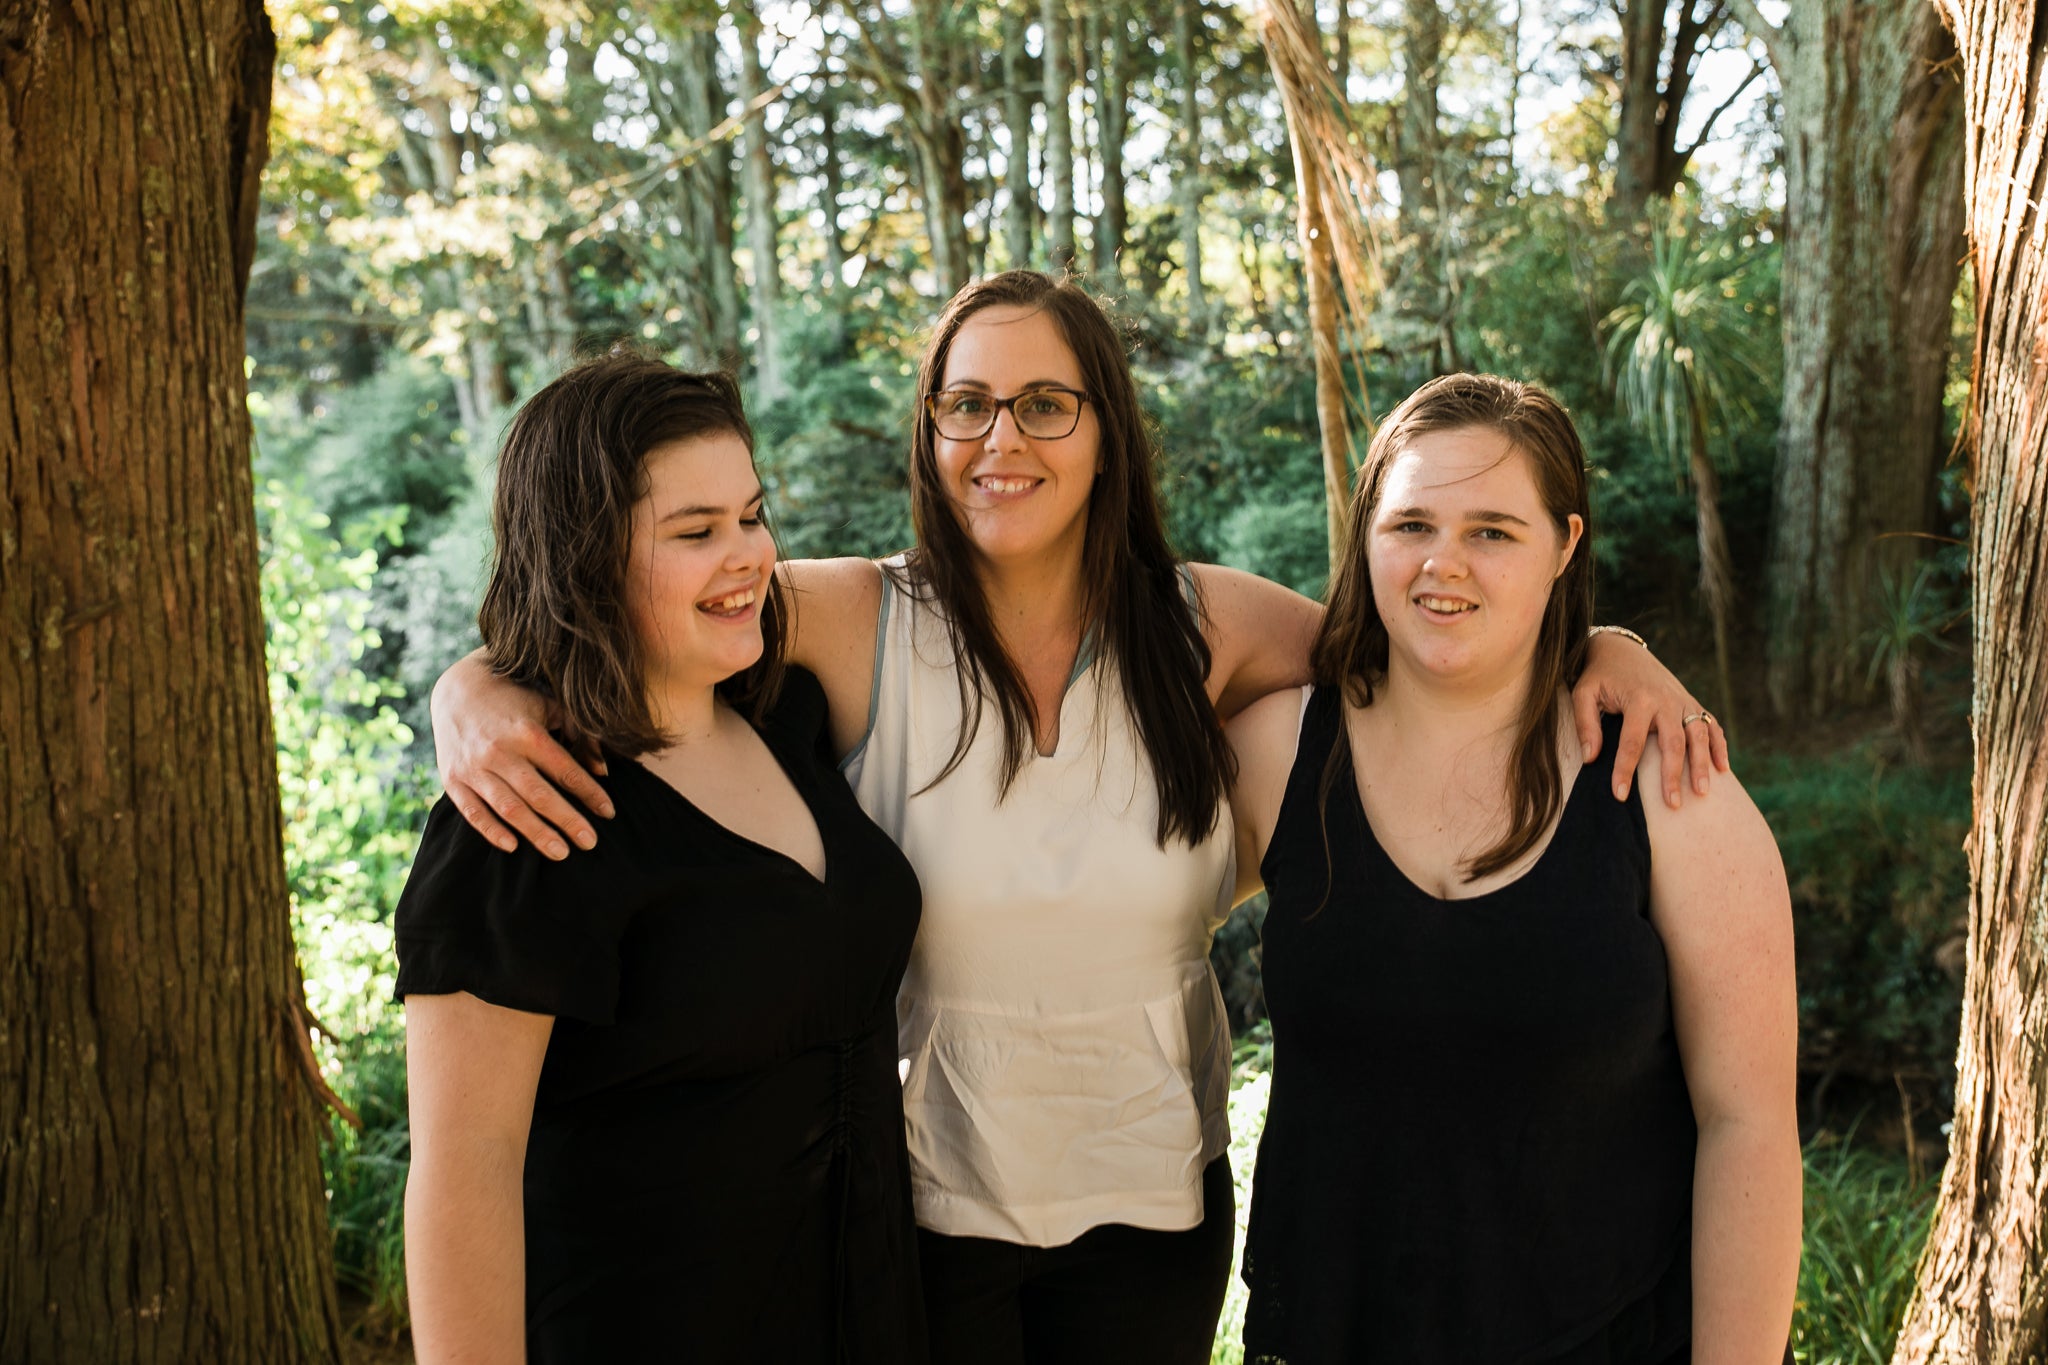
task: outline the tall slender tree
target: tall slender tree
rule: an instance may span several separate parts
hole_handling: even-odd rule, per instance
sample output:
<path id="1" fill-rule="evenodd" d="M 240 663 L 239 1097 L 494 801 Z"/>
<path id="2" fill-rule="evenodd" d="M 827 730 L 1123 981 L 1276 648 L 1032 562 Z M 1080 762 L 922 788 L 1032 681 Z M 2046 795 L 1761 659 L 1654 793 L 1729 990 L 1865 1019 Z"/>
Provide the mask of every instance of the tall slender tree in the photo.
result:
<path id="1" fill-rule="evenodd" d="M 1051 198 L 1046 232 L 1050 265 L 1056 272 L 1073 266 L 1076 250 L 1075 227 L 1074 158 L 1070 108 L 1072 81 L 1069 63 L 1069 27 L 1068 0 L 1042 0 L 1040 14 L 1046 129 L 1044 148 L 1044 175 Z"/>
<path id="2" fill-rule="evenodd" d="M 1915 1295 L 1894 1358 L 1898 1365 L 1988 1365 L 2048 1358 L 2048 990 L 2048 693 L 2048 382 L 2048 77 L 2048 0 L 1936 0 L 1958 44 L 1967 133 L 1966 200 L 1977 313 L 1967 440 L 1972 498 L 1973 730 L 1975 744 L 1968 967 L 1948 1162 Z"/>
<path id="3" fill-rule="evenodd" d="M 1200 0 L 1174 0 L 1173 40 L 1180 99 L 1178 141 L 1180 166 L 1176 191 L 1179 233 L 1190 320 L 1197 330 L 1207 329 L 1209 306 L 1203 278 L 1201 227 L 1204 170 L 1199 76 L 1197 69 L 1197 31 L 1200 25 Z"/>
<path id="4" fill-rule="evenodd" d="M 32 0 L 0 9 L 0 620 L 11 652 L 0 678 L 0 1196 L 0 1360 L 57 1364 L 337 1362 L 342 1343 L 316 1148 L 323 1127 L 289 925 L 274 744 L 259 610 L 243 318 L 270 110 L 274 36 L 256 0 L 104 0 L 90 5 Z"/>
<path id="5" fill-rule="evenodd" d="M 739 91 L 745 110 L 743 157 L 749 255 L 751 259 L 751 300 L 755 327 L 754 370 L 762 399 L 773 402 L 787 392 L 777 334 L 777 316 L 780 305 L 780 281 L 775 173 L 768 128 L 767 80 L 760 54 L 762 25 L 753 0 L 734 0 L 731 9 L 740 43 Z"/>

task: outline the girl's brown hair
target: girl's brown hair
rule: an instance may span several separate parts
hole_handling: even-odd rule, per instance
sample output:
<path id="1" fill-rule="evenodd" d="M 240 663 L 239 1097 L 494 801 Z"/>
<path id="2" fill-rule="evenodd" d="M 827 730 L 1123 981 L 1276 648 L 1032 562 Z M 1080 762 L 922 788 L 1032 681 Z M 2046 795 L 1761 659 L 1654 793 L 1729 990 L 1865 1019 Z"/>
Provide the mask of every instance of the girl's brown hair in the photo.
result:
<path id="1" fill-rule="evenodd" d="M 920 365 L 918 401 L 941 388 L 952 343 L 967 320 L 987 307 L 1012 306 L 1041 311 L 1050 317 L 1076 358 L 1100 430 L 1100 468 L 1090 494 L 1083 553 L 1083 637 L 1114 662 L 1122 681 L 1123 698 L 1153 771 L 1159 806 L 1156 839 L 1198 842 L 1213 832 L 1234 768 L 1224 735 L 1206 693 L 1210 654 L 1167 541 L 1156 490 L 1158 454 L 1142 414 L 1122 337 L 1097 301 L 1077 284 L 1029 271 L 1010 271 L 968 285 L 953 297 L 939 319 Z M 921 410 L 913 435 L 910 484 L 917 543 L 900 586 L 938 604 L 947 622 L 958 670 L 963 722 L 954 752 L 932 786 L 960 765 L 978 729 L 986 699 L 992 699 L 1005 729 L 1001 785 L 1005 794 L 1025 761 L 1031 711 L 1028 689 L 997 636 L 976 567 L 978 553 L 949 500 L 937 464 L 934 426 Z"/>
<path id="2" fill-rule="evenodd" d="M 1552 585 L 1536 643 L 1529 688 L 1521 710 L 1509 768 L 1509 828 L 1498 842 L 1473 858 L 1465 870 L 1470 881 L 1513 865 L 1540 841 L 1562 805 L 1563 788 L 1557 753 L 1558 693 L 1575 684 L 1584 667 L 1594 602 L 1589 495 L 1582 443 L 1566 410 L 1539 387 L 1489 375 L 1459 374 L 1432 380 L 1400 404 L 1377 430 L 1359 472 L 1347 517 L 1349 548 L 1330 585 L 1325 616 L 1311 650 L 1311 671 L 1318 686 L 1340 686 L 1353 706 L 1369 706 L 1388 666 L 1388 634 L 1375 603 L 1368 567 L 1368 535 L 1389 467 L 1416 437 L 1432 432 L 1476 428 L 1498 432 L 1527 460 L 1539 497 L 1562 537 L 1569 534 L 1569 516 L 1579 515 L 1584 530 L 1569 562 Z M 1325 795 L 1334 779 L 1337 759 L 1349 746 L 1336 746 L 1324 776 Z"/>
<path id="3" fill-rule="evenodd" d="M 755 445 L 736 381 L 725 373 L 690 373 L 622 348 L 572 367 L 529 399 L 511 422 L 501 451 L 493 505 L 495 562 L 477 619 L 492 670 L 555 701 L 568 737 L 632 757 L 667 745 L 647 701 L 640 646 L 624 605 L 634 504 L 647 493 L 646 456 L 663 444 L 733 434 L 752 452 Z M 772 701 L 782 674 L 784 594 L 771 574 L 760 616 L 764 647 L 760 661 L 718 685 L 722 695 L 757 718 Z"/>

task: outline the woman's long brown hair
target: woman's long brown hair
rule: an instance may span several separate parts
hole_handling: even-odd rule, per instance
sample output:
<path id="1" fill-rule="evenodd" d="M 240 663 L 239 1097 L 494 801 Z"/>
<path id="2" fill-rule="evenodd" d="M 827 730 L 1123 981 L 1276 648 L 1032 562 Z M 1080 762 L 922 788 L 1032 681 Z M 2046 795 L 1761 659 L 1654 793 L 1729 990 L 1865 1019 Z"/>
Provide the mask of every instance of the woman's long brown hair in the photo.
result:
<path id="1" fill-rule="evenodd" d="M 513 418 L 501 451 L 493 505 L 495 558 L 477 620 L 492 670 L 555 701 L 570 740 L 594 742 L 622 755 L 637 756 L 668 744 L 649 707 L 641 651 L 625 605 L 633 506 L 647 491 L 646 456 L 661 445 L 709 436 L 736 435 L 752 453 L 754 442 L 736 381 L 726 373 L 689 373 L 625 349 L 617 350 L 573 367 L 534 395 Z M 784 595 L 772 574 L 762 604 L 763 655 L 753 666 L 718 685 L 727 700 L 758 718 L 773 701 L 783 671 Z"/>
<path id="2" fill-rule="evenodd" d="M 1349 548 L 1329 587 L 1326 613 L 1311 650 L 1311 671 L 1317 686 L 1340 686 L 1353 706 L 1369 707 L 1388 667 L 1388 634 L 1375 602 L 1367 561 L 1370 528 L 1389 466 L 1417 437 L 1432 432 L 1476 428 L 1499 432 L 1527 462 L 1541 501 L 1562 537 L 1574 513 L 1585 527 L 1570 561 L 1552 585 L 1536 641 L 1529 686 L 1520 712 L 1508 770 L 1509 828 L 1499 841 L 1473 858 L 1464 869 L 1468 882 L 1509 867 L 1535 847 L 1558 813 L 1564 795 L 1557 750 L 1559 693 L 1575 684 L 1584 667 L 1594 602 L 1591 517 L 1582 443 L 1567 412 L 1550 394 L 1535 386 L 1489 375 L 1457 374 L 1431 381 L 1397 407 L 1375 433 L 1361 469 L 1347 515 Z M 1325 801 L 1349 746 L 1338 744 L 1325 768 L 1322 789 Z"/>
<path id="3" fill-rule="evenodd" d="M 1100 426 L 1100 469 L 1090 494 L 1082 563 L 1083 637 L 1114 663 L 1122 681 L 1123 699 L 1153 773 L 1159 808 L 1156 839 L 1198 842 L 1213 832 L 1234 770 L 1226 739 L 1206 693 L 1210 656 L 1195 610 L 1182 591 L 1179 566 L 1168 545 L 1156 490 L 1157 452 L 1138 402 L 1124 342 L 1099 304 L 1081 286 L 1035 272 L 1011 271 L 970 284 L 953 297 L 936 325 L 919 370 L 919 400 L 941 387 L 952 342 L 967 319 L 985 308 L 1008 305 L 1046 312 L 1079 362 L 1083 385 Z M 1030 694 L 995 630 L 977 567 L 979 554 L 954 509 L 937 466 L 934 429 L 922 410 L 914 427 L 910 483 L 917 544 L 897 585 L 938 605 L 947 623 L 957 667 L 963 721 L 954 753 L 927 789 L 960 766 L 992 699 L 1004 729 L 1001 793 L 1006 794 L 1025 762 L 1032 731 Z"/>

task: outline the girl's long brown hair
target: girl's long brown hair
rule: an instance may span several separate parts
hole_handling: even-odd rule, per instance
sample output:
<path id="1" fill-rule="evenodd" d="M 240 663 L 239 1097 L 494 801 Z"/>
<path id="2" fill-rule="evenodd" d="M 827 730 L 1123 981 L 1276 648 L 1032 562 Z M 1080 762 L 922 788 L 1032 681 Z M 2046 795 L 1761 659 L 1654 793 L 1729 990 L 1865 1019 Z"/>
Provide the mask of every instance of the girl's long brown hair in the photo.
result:
<path id="1" fill-rule="evenodd" d="M 755 448 L 737 384 L 728 373 L 688 373 L 621 348 L 571 368 L 528 400 L 511 422 L 501 451 L 493 505 L 495 562 L 477 619 L 492 670 L 555 701 L 567 735 L 633 757 L 667 745 L 649 706 L 639 643 L 624 606 L 634 504 L 646 493 L 645 457 L 655 448 L 674 442 L 730 433 Z M 762 604 L 763 655 L 752 667 L 718 684 L 721 695 L 758 718 L 772 702 L 783 672 L 784 595 L 772 574 Z"/>
<path id="2" fill-rule="evenodd" d="M 936 325 L 919 370 L 919 401 L 941 387 L 952 342 L 966 320 L 987 307 L 1010 305 L 1046 312 L 1075 356 L 1100 429 L 1100 469 L 1090 494 L 1083 554 L 1083 637 L 1114 663 L 1122 681 L 1123 699 L 1153 772 L 1159 807 L 1156 838 L 1198 842 L 1213 832 L 1235 768 L 1205 687 L 1211 659 L 1195 610 L 1182 591 L 1179 566 L 1168 545 L 1156 490 L 1158 455 L 1138 402 L 1123 339 L 1100 305 L 1079 285 L 1030 271 L 1011 271 L 970 284 L 952 298 Z M 910 480 L 916 547 L 898 586 L 938 605 L 946 621 L 957 666 L 963 721 L 954 753 L 928 788 L 956 769 L 968 751 L 990 700 L 1000 715 L 1005 738 L 1000 791 L 1006 795 L 1026 759 L 1032 706 L 1021 675 L 997 636 L 977 569 L 978 552 L 949 500 L 936 460 L 935 432 L 921 410 L 913 434 Z"/>
<path id="3" fill-rule="evenodd" d="M 1500 840 L 1466 864 L 1468 882 L 1509 867 L 1535 847 L 1558 813 L 1564 797 L 1557 750 L 1559 693 L 1576 683 L 1584 667 L 1594 602 L 1591 519 L 1583 447 L 1567 411 L 1542 388 L 1495 376 L 1460 374 L 1434 379 L 1403 401 L 1377 430 L 1361 468 L 1347 518 L 1349 548 L 1329 587 L 1326 613 L 1311 650 L 1311 670 L 1317 686 L 1342 686 L 1345 698 L 1358 708 L 1369 706 L 1388 666 L 1388 634 L 1375 603 L 1367 560 L 1370 528 L 1389 466 L 1417 437 L 1432 432 L 1476 428 L 1498 431 L 1527 460 L 1542 504 L 1563 537 L 1574 513 L 1585 528 L 1568 564 L 1552 585 L 1538 635 L 1528 691 L 1521 709 L 1508 772 L 1509 828 Z M 1322 788 L 1325 800 L 1349 745 L 1338 744 L 1326 766 Z"/>

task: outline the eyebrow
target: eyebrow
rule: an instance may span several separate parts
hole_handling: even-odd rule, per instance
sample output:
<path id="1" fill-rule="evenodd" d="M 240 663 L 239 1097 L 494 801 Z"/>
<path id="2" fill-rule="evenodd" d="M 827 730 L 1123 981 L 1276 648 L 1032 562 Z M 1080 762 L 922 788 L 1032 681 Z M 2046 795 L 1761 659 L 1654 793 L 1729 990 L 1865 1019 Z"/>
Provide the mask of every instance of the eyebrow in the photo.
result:
<path id="1" fill-rule="evenodd" d="M 1054 388 L 1080 392 L 1078 386 L 1062 380 L 1040 378 L 1028 381 L 1018 387 L 1016 393 L 1022 393 L 1041 388 Z M 994 394 L 994 387 L 977 379 L 960 379 L 940 386 L 944 389 L 971 389 Z"/>
<path id="2" fill-rule="evenodd" d="M 1464 520 L 1489 524 L 1511 524 L 1524 527 L 1530 526 L 1525 520 L 1507 512 L 1491 510 L 1480 510 L 1466 514 Z M 1419 507 L 1408 507 L 1391 514 L 1396 519 L 1435 519 L 1435 514 L 1430 509 Z"/>
<path id="3" fill-rule="evenodd" d="M 673 509 L 659 518 L 656 525 L 664 525 L 670 522 L 695 517 L 716 517 L 724 514 L 727 509 L 721 506 L 699 505 L 692 505 Z M 757 487 L 755 494 L 742 505 L 742 511 L 764 502 L 765 490 Z"/>

